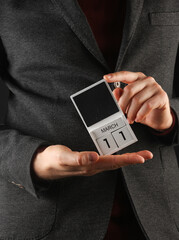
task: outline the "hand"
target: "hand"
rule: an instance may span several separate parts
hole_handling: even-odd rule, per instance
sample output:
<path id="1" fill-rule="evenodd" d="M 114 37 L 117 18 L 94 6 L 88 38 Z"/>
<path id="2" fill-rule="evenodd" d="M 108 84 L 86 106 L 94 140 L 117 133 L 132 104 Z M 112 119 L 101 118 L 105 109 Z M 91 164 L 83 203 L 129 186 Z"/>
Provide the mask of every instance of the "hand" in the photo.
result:
<path id="1" fill-rule="evenodd" d="M 32 168 L 36 176 L 41 179 L 48 180 L 53 180 L 67 177 L 80 176 L 89 176 L 108 170 L 112 170 L 117 169 L 123 166 L 126 166 L 131 164 L 144 163 L 146 159 L 150 159 L 153 157 L 152 153 L 146 150 L 134 153 L 128 153 L 121 155 L 112 155 L 100 156 L 95 152 L 75 152 L 68 148 L 62 145 L 53 145 L 48 147 L 42 147 L 38 149 L 33 159 Z"/>
<path id="2" fill-rule="evenodd" d="M 123 112 L 127 114 L 127 118 L 130 124 L 133 124 L 134 121 L 144 124 L 156 130 L 161 131 L 168 129 L 172 125 L 173 119 L 170 111 L 170 107 L 169 100 L 167 94 L 155 80 L 154 78 L 148 77 L 144 74 L 139 72 L 134 72 L 122 71 L 120 72 L 112 73 L 104 76 L 104 79 L 111 83 L 112 82 L 122 82 L 128 84 L 124 89 L 118 88 L 114 89 L 114 94 Z"/>

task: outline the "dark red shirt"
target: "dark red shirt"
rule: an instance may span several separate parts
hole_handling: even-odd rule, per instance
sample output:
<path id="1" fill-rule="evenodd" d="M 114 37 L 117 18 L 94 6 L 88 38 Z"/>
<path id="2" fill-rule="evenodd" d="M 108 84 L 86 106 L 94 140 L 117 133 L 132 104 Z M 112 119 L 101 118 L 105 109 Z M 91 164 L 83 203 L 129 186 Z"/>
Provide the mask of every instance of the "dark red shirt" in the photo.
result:
<path id="1" fill-rule="evenodd" d="M 90 26 L 93 32 L 99 47 L 111 69 L 114 71 L 121 43 L 122 37 L 122 33 L 124 24 L 125 8 L 125 1 L 117 0 L 113 0 L 112 2 L 108 0 L 78 0 L 79 3 L 83 11 L 86 16 Z"/>

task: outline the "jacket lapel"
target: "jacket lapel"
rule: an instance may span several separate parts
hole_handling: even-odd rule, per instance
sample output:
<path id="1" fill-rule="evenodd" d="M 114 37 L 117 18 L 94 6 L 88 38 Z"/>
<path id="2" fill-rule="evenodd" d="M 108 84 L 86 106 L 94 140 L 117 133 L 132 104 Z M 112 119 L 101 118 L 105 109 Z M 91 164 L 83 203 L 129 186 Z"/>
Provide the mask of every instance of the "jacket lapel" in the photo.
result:
<path id="1" fill-rule="evenodd" d="M 109 68 L 99 48 L 91 29 L 86 18 L 79 5 L 77 1 L 78 0 L 51 0 L 55 5 L 57 8 L 57 10 L 61 11 L 61 14 L 64 19 L 70 27 L 72 30 L 78 37 L 85 46 L 91 53 L 103 66 L 109 70 Z"/>
<path id="2" fill-rule="evenodd" d="M 51 0 L 60 12 L 62 16 L 67 23 L 73 31 L 78 37 L 84 45 L 99 62 L 110 72 L 110 69 L 103 56 L 100 50 L 93 34 L 87 20 L 80 7 L 77 0 Z M 142 9 L 144 0 L 127 0 L 127 8 L 124 27 L 123 33 L 123 37 L 116 65 L 115 71 L 119 71 L 123 60 L 129 46 L 134 35 L 137 25 Z"/>
<path id="3" fill-rule="evenodd" d="M 123 36 L 121 45 L 117 62 L 115 71 L 119 71 L 123 60 L 128 49 L 135 32 L 139 19 L 142 9 L 144 0 L 127 0 L 127 8 L 126 12 L 125 21 L 123 32 Z"/>

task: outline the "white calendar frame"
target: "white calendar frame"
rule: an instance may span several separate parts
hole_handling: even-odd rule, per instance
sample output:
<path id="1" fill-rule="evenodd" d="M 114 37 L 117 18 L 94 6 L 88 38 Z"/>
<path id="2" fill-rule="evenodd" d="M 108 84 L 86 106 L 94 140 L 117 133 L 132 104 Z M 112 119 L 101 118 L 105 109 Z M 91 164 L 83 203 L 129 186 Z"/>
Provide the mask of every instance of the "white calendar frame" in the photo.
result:
<path id="1" fill-rule="evenodd" d="M 138 140 L 135 135 L 126 118 L 118 104 L 112 92 L 108 83 L 103 79 L 81 90 L 70 96 L 71 99 L 76 109 L 82 120 L 92 139 L 100 155 L 110 155 L 134 143 Z M 88 127 L 76 103 L 75 102 L 74 98 L 84 92 L 100 84 L 104 82 L 111 95 L 119 111 L 116 113 Z M 122 131 L 125 129 L 125 131 L 127 130 L 129 134 L 128 135 L 130 139 L 123 144 L 121 146 L 113 136 L 113 133 L 121 129 L 121 136 L 122 134 L 124 139 L 125 137 Z M 107 133 L 103 133 L 103 132 L 99 130 L 101 129 L 105 126 L 109 126 L 109 124 L 119 122 L 119 120 L 123 123 L 123 127 L 121 127 L 107 131 Z M 106 145 L 105 144 L 109 145 L 111 144 L 107 143 L 106 136 L 109 135 L 111 139 L 110 133 L 116 144 L 116 147 L 114 147 L 110 150 L 104 150 L 104 149 Z M 101 139 L 104 138 L 104 147 L 102 142 L 100 146 L 99 144 L 99 140 Z"/>

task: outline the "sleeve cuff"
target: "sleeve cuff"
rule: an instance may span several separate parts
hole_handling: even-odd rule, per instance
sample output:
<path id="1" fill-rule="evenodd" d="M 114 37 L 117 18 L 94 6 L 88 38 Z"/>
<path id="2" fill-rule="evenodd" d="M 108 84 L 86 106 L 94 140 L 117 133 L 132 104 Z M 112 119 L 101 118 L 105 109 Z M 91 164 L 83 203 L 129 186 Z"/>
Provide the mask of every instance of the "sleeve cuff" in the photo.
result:
<path id="1" fill-rule="evenodd" d="M 150 132 L 154 135 L 164 143 L 169 145 L 174 143 L 177 142 L 178 125 L 178 119 L 176 114 L 174 110 L 171 107 L 171 112 L 173 120 L 173 122 L 170 128 L 164 131 L 160 132 L 156 130 L 150 128 Z"/>
<path id="2" fill-rule="evenodd" d="M 154 135 L 159 136 L 165 136 L 171 133 L 175 127 L 176 123 L 176 117 L 174 112 L 172 108 L 171 109 L 171 113 L 173 120 L 172 124 L 170 128 L 163 131 L 159 131 L 152 129 L 151 131 Z"/>
<path id="3" fill-rule="evenodd" d="M 47 147 L 51 144 L 41 145 L 37 148 L 32 157 L 31 163 L 30 166 L 30 173 L 33 185 L 38 198 L 40 198 L 38 193 L 45 191 L 47 191 L 51 186 L 53 181 L 51 180 L 46 180 L 38 178 L 35 174 L 32 168 L 32 164 L 34 159 L 34 155 L 35 155 L 37 150 L 42 147 L 45 148 L 43 147 Z"/>

